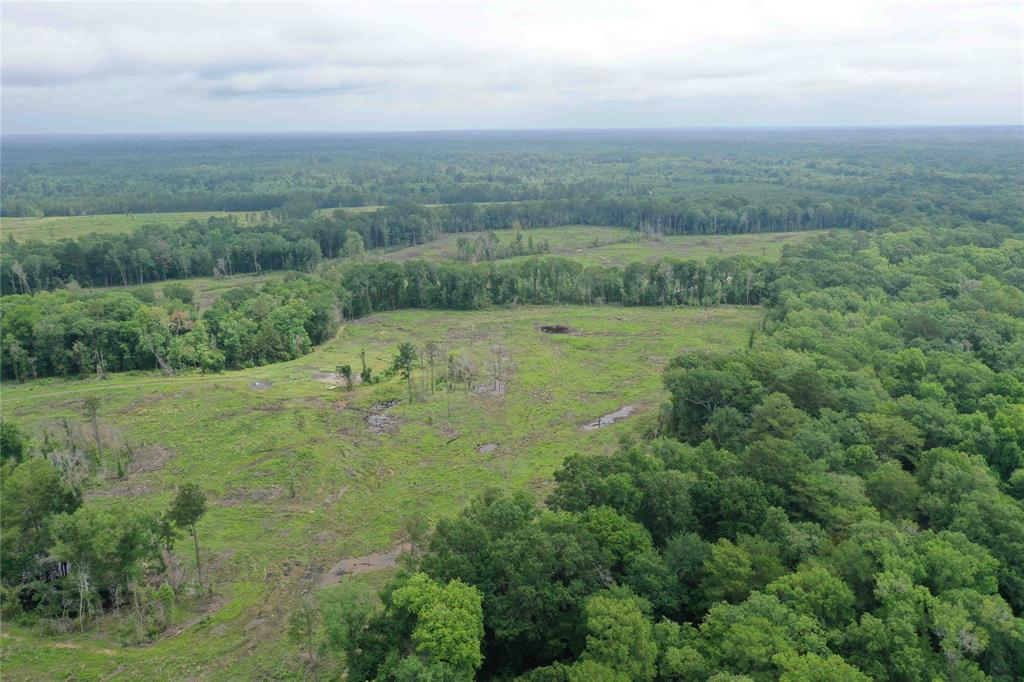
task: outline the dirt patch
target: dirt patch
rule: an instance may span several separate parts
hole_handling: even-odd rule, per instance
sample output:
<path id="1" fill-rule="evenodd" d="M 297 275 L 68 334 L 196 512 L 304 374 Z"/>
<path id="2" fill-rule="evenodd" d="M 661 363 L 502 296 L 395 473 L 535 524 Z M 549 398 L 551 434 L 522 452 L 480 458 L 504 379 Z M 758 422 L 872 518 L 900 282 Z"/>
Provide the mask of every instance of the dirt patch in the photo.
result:
<path id="1" fill-rule="evenodd" d="M 498 447 L 498 443 L 488 443 L 481 445 L 477 448 L 477 452 L 482 454 L 486 454 L 493 453 Z"/>
<path id="2" fill-rule="evenodd" d="M 98 653 L 109 656 L 113 656 L 118 654 L 117 651 L 107 648 L 102 648 L 90 646 L 84 646 L 81 644 L 74 642 L 56 642 L 48 645 L 54 648 L 88 651 L 94 653 Z"/>
<path id="3" fill-rule="evenodd" d="M 637 410 L 636 406 L 631 405 L 627 405 L 615 411 L 602 416 L 597 419 L 582 426 L 583 431 L 590 431 L 609 426 L 630 416 Z"/>
<path id="4" fill-rule="evenodd" d="M 377 434 L 383 434 L 392 432 L 398 429 L 398 418 L 385 414 L 371 414 L 366 417 L 366 421 L 371 430 Z"/>
<path id="5" fill-rule="evenodd" d="M 127 468 L 127 475 L 134 476 L 161 470 L 174 455 L 172 450 L 160 444 L 152 444 L 133 449 L 132 458 Z"/>
<path id="6" fill-rule="evenodd" d="M 271 381 L 257 380 L 249 384 L 250 388 L 257 390 L 265 390 L 270 388 L 273 385 Z"/>
<path id="7" fill-rule="evenodd" d="M 542 333 L 553 334 L 566 334 L 572 331 L 570 327 L 565 325 L 541 325 L 540 329 Z"/>
<path id="8" fill-rule="evenodd" d="M 398 429 L 399 419 L 383 412 L 400 403 L 398 399 L 393 400 L 380 401 L 373 404 L 370 409 L 371 413 L 366 416 L 366 421 L 372 432 L 378 434 L 390 433 Z"/>
<path id="9" fill-rule="evenodd" d="M 358 557 L 343 559 L 332 566 L 320 582 L 320 586 L 324 587 L 336 584 L 345 576 L 371 572 L 386 569 L 395 566 L 399 556 L 410 548 L 410 543 L 402 543 L 391 549 L 383 552 L 374 553 Z"/>
<path id="10" fill-rule="evenodd" d="M 347 383 L 343 375 L 333 372 L 316 371 L 312 373 L 312 378 L 317 381 L 335 386 L 346 386 Z M 362 380 L 361 376 L 357 374 L 353 374 L 352 379 L 352 385 L 355 386 L 361 384 Z"/>

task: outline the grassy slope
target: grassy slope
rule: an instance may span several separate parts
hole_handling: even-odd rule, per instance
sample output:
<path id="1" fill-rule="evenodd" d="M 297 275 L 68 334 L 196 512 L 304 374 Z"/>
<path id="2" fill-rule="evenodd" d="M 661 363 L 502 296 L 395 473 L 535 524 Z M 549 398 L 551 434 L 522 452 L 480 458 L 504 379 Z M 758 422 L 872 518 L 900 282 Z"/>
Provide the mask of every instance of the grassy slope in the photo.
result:
<path id="1" fill-rule="evenodd" d="M 57 670 L 79 679 L 100 679 L 119 670 L 119 679 L 252 678 L 299 677 L 300 661 L 283 635 L 285 617 L 301 590 L 315 584 L 336 559 L 389 548 L 398 541 L 402 512 L 415 506 L 435 517 L 455 511 L 485 487 L 495 485 L 547 494 L 553 469 L 571 452 L 609 451 L 620 436 L 653 419 L 663 398 L 658 369 L 677 352 L 741 345 L 760 315 L 757 309 L 650 309 L 602 307 L 526 307 L 461 313 L 417 311 L 384 314 L 347 324 L 338 337 L 313 354 L 288 363 L 208 376 L 115 375 L 107 380 L 46 380 L 4 387 L 2 413 L 39 432 L 65 417 L 80 424 L 80 399 L 94 392 L 103 396 L 102 421 L 123 430 L 134 443 L 169 447 L 172 457 L 149 473 L 132 474 L 127 481 L 106 480 L 89 492 L 90 504 L 107 504 L 116 497 L 127 497 L 142 510 L 163 508 L 177 483 L 195 479 L 211 494 L 211 508 L 199 527 L 216 598 L 200 618 L 195 610 L 180 613 L 182 632 L 144 647 L 121 647 L 104 623 L 88 636 L 45 637 L 8 625 L 1 640 L 5 680 L 52 678 Z M 365 348 L 371 365 L 382 371 L 398 342 L 446 342 L 484 368 L 493 360 L 496 345 L 504 351 L 509 390 L 504 396 L 457 391 L 452 397 L 452 420 L 447 419 L 444 394 L 390 409 L 397 430 L 375 434 L 365 421 L 366 411 L 378 400 L 405 396 L 400 379 L 346 393 L 313 378 L 316 371 L 332 371 L 337 363 L 359 364 L 358 351 Z M 581 424 L 628 404 L 639 407 L 639 414 L 610 427 L 584 433 Z M 542 323 L 570 324 L 575 334 L 547 336 L 537 329 Z M 298 470 L 297 498 L 288 499 L 290 462 Z M 349 578 L 379 583 L 387 572 Z M 190 547 L 183 540 L 178 547 L 181 561 L 188 562 Z M 479 445 L 498 443 L 495 453 L 479 454 Z M 250 387 L 257 380 L 272 383 L 263 391 Z"/>
<path id="2" fill-rule="evenodd" d="M 820 235 L 826 231 L 810 231 L 731 235 L 675 235 L 651 239 L 642 238 L 635 230 L 613 227 L 567 226 L 563 227 L 524 230 L 524 239 L 532 236 L 535 243 L 548 241 L 551 254 L 572 257 L 586 265 L 621 265 L 640 260 L 652 260 L 663 257 L 702 259 L 712 256 L 726 256 L 742 254 L 778 258 L 785 244 L 794 243 Z M 392 251 L 383 257 L 387 260 L 404 260 L 422 258 L 433 260 L 453 260 L 457 254 L 456 241 L 461 236 L 474 239 L 484 233 L 472 232 L 461 234 L 447 234 L 436 240 L 420 245 Z M 502 244 L 507 244 L 513 237 L 512 230 L 495 231 Z"/>

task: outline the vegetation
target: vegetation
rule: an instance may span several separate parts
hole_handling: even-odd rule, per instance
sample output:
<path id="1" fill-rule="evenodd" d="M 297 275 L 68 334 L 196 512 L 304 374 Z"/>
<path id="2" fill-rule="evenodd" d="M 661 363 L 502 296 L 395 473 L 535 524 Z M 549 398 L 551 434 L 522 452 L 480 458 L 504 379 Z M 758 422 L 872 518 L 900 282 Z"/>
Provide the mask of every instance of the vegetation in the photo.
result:
<path id="1" fill-rule="evenodd" d="M 212 670 L 227 677 L 298 676 L 307 666 L 287 633 L 287 616 L 304 603 L 303 591 L 343 612 L 336 593 L 350 591 L 360 603 L 370 601 L 363 587 L 381 585 L 382 573 L 355 574 L 339 584 L 317 589 L 339 559 L 390 550 L 419 515 L 431 521 L 460 510 L 469 492 L 494 486 L 548 493 L 552 474 L 568 452 L 612 452 L 619 436 L 656 418 L 663 396 L 658 371 L 667 359 L 685 349 L 741 348 L 760 315 L 753 307 L 682 308 L 522 307 L 477 311 L 408 311 L 384 313 L 346 323 L 336 338 L 295 360 L 224 373 L 129 373 L 79 379 L 40 379 L 4 385 L 3 416 L 28 437 L 32 462 L 45 450 L 67 480 L 77 480 L 87 504 L 105 508 L 121 500 L 157 520 L 164 516 L 182 483 L 196 482 L 207 496 L 207 513 L 197 522 L 205 589 L 197 587 L 192 539 L 177 531 L 166 566 L 154 557 L 145 564 L 151 575 L 172 574 L 176 600 L 164 627 L 153 601 L 139 594 L 140 616 L 131 602 L 86 615 L 84 636 L 59 635 L 62 611 L 7 615 L 2 640 L 5 679 L 37 678 L 54 669 L 74 670 L 80 678 L 101 677 L 124 665 L 132 677 L 180 677 Z M 417 367 L 412 378 L 416 402 L 406 403 L 407 382 L 399 375 L 344 390 L 344 377 L 331 377 L 338 364 L 350 364 L 358 375 L 363 351 L 368 365 L 383 371 L 403 342 L 414 343 L 425 358 L 430 341 L 441 349 L 433 395 L 420 384 L 426 372 Z M 101 394 L 100 418 L 106 461 L 94 460 L 91 427 L 82 415 L 82 398 Z M 636 406 L 634 416 L 616 425 L 589 431 L 580 427 L 625 405 Z M 495 346 L 502 347 L 504 393 L 493 392 Z M 325 617 L 317 630 L 317 648 L 342 625 Z M 121 479 L 113 456 L 127 444 L 133 452 Z M 324 679 L 338 663 L 334 653 L 323 651 L 318 674 Z M 572 334 L 545 334 L 538 329 L 554 320 L 572 328 Z M 289 495 L 294 462 L 295 498 Z M 493 452 L 478 452 L 485 444 L 496 444 Z M 448 357 L 454 369 L 449 391 Z M 67 629 L 78 632 L 76 617 Z"/>
<path id="2" fill-rule="evenodd" d="M 377 311 L 404 308 L 471 310 L 495 304 L 612 303 L 641 306 L 742 304 L 757 305 L 775 276 L 773 264 L 761 258 L 740 257 L 710 258 L 703 262 L 670 260 L 631 264 L 623 268 L 592 266 L 587 268 L 568 258 L 532 258 L 494 264 L 471 265 L 421 262 L 381 263 L 349 261 L 316 277 L 290 276 L 255 287 L 232 288 L 201 313 L 192 287 L 165 282 L 158 302 L 152 289 L 141 287 L 100 293 L 63 291 L 8 296 L 0 315 L 5 329 L 0 344 L 4 377 L 21 379 L 154 368 L 170 371 L 193 368 L 205 371 L 255 366 L 297 357 L 333 335 L 342 316 L 359 317 Z"/>
<path id="3" fill-rule="evenodd" d="M 2 222 L 3 239 L 22 242 L 31 240 L 52 243 L 62 239 L 75 239 L 92 234 L 128 234 L 147 225 L 161 225 L 171 228 L 179 228 L 194 220 L 204 222 L 210 217 L 225 217 L 235 214 L 242 224 L 261 222 L 260 217 L 243 213 L 213 212 L 154 213 L 133 213 L 39 217 L 3 217 Z"/>
<path id="4" fill-rule="evenodd" d="M 772 305 L 764 331 L 745 351 L 684 355 L 672 361 L 663 376 L 670 398 L 655 439 L 624 444 L 615 455 L 579 454 L 567 457 L 543 511 L 526 495 L 486 492 L 456 517 L 439 521 L 426 553 L 413 563 L 421 573 L 400 573 L 382 593 L 383 607 L 343 649 L 352 679 L 402 679 L 411 622 L 392 597 L 414 580 L 467 585 L 479 591 L 483 603 L 482 676 L 534 680 L 615 679 L 705 679 L 726 673 L 757 679 L 792 679 L 809 670 L 819 679 L 1013 679 L 1024 666 L 1024 507 L 1008 493 L 1007 483 L 1024 465 L 1024 373 L 1024 292 L 1012 285 L 1024 270 L 1024 242 L 1009 240 L 994 248 L 966 244 L 970 235 L 921 232 L 882 236 L 874 243 L 846 234 L 791 248 L 769 287 Z M 421 666 L 441 663 L 432 651 L 417 651 Z M 916 243 L 917 254 L 891 247 Z M 981 342 L 1000 329 L 997 345 Z"/>
<path id="5" fill-rule="evenodd" d="M 4 249 L 0 358 L 5 383 L 0 439 L 2 653 L 5 677 L 189 677 L 432 680 L 1015 680 L 1024 666 L 1024 245 L 1005 130 L 926 134 L 914 131 L 719 135 L 540 136 L 545 142 L 488 137 L 463 147 L 444 137 L 326 147 L 305 174 L 282 175 L 296 157 L 225 148 L 222 164 L 195 166 L 196 147 L 168 150 L 161 169 L 120 157 L 90 174 L 74 169 L 93 141 L 72 143 L 65 165 L 18 148 L 4 210 L 58 210 L 122 200 L 110 178 L 135 177 L 133 202 L 203 209 L 271 210 L 265 221 L 244 227 L 231 218 Z M 775 253 L 722 253 L 678 261 L 652 244 L 687 244 L 726 233 L 764 250 L 767 231 L 827 227 L 852 228 L 802 233 Z M 327 204 L 388 204 L 363 213 L 323 212 Z M 37 175 L 50 167 L 67 190 L 54 198 Z M 172 177 L 194 189 L 165 195 L 155 180 Z M 600 232 L 622 240 L 577 253 Z M 255 287 L 221 275 L 228 271 L 259 274 Z M 71 281 L 122 286 L 93 292 L 66 286 Z M 163 247 L 162 269 L 137 266 Z M 633 255 L 604 262 L 611 246 Z M 226 159 L 249 162 L 241 174 Z"/>
<path id="6" fill-rule="evenodd" d="M 1010 128 L 934 130 L 562 132 L 351 136 L 261 137 L 239 144 L 226 139 L 10 139 L 4 141 L 3 216 L 147 213 L 166 211 L 274 211 L 287 216 L 303 216 L 323 207 L 413 204 L 485 204 L 459 210 L 460 231 L 510 227 L 516 219 L 525 227 L 579 224 L 633 226 L 642 220 L 666 233 L 705 231 L 747 231 L 872 225 L 919 219 L 996 221 L 1018 229 L 1023 215 L 1016 199 L 1021 190 L 1016 154 L 1019 133 Z M 534 202 L 522 207 L 498 202 Z"/>
<path id="7" fill-rule="evenodd" d="M 535 250 L 572 259 L 586 266 L 624 266 L 633 262 L 658 260 L 668 258 L 704 260 L 708 258 L 744 255 L 776 260 L 780 257 L 784 245 L 820 236 L 821 231 L 814 230 L 774 233 L 715 235 L 674 235 L 646 234 L 625 228 L 590 226 L 562 226 L 553 228 L 539 228 L 520 232 L 528 245 L 532 238 Z M 527 255 L 516 256 L 507 250 L 506 242 L 510 239 L 507 233 L 470 233 L 446 234 L 426 243 L 385 252 L 381 257 L 386 260 L 426 260 L 437 261 L 450 260 L 476 261 L 518 257 L 525 259 Z M 459 259 L 459 242 L 464 239 L 472 243 L 485 238 L 498 241 L 498 247 L 490 258 L 470 255 Z"/>

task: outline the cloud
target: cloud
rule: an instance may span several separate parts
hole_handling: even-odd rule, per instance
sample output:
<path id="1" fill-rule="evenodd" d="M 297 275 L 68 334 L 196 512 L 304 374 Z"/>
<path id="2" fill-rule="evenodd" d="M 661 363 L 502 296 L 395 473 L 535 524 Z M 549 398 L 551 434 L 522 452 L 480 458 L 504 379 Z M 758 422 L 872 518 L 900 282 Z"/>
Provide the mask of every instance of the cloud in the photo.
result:
<path id="1" fill-rule="evenodd" d="M 2 72 L 4 132 L 58 130 L 353 129 L 552 126 L 688 125 L 1021 122 L 1021 9 L 1017 2 L 870 1 L 840 3 L 721 0 L 706 2 L 631 2 L 279 4 L 261 3 L 4 3 Z"/>

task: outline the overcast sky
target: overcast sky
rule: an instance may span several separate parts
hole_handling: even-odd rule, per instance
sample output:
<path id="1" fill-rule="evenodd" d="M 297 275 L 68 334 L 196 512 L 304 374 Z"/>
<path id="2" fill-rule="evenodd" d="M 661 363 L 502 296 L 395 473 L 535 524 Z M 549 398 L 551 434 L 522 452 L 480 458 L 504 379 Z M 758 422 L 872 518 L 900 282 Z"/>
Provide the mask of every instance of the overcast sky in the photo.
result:
<path id="1" fill-rule="evenodd" d="M 721 0 L 604 3 L 547 1 L 536 3 L 277 3 L 200 4 L 181 1 L 168 4 L 2 3 L 2 126 L 4 133 L 57 132 L 310 131 L 727 126 L 1022 124 L 1024 2 L 1011 1 Z"/>

